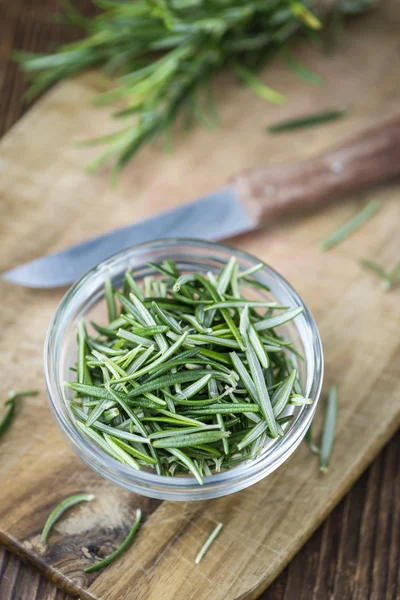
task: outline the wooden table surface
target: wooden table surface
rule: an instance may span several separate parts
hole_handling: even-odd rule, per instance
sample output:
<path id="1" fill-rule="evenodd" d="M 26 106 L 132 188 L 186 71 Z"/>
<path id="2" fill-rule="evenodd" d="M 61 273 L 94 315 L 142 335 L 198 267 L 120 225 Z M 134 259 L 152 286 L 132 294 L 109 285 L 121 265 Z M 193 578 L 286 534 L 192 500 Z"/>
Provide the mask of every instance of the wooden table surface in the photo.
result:
<path id="1" fill-rule="evenodd" d="M 317 599 L 394 600 L 400 598 L 400 476 L 397 459 L 400 454 L 400 434 L 397 434 L 326 521 L 306 544 L 292 562 L 263 595 L 262 600 L 308 600 Z M 62 25 L 54 22 L 53 16 L 57 6 L 57 0 L 13 0 L 12 4 L 4 0 L 0 0 L 0 135 L 4 134 L 28 107 L 21 99 L 26 86 L 23 79 L 9 58 L 12 49 L 41 51 L 58 42 L 71 40 L 77 33 Z M 70 597 L 58 590 L 33 568 L 0 547 L 0 600 L 65 600 Z M 87 14 L 94 10 L 88 0 L 80 0 L 75 3 Z"/>

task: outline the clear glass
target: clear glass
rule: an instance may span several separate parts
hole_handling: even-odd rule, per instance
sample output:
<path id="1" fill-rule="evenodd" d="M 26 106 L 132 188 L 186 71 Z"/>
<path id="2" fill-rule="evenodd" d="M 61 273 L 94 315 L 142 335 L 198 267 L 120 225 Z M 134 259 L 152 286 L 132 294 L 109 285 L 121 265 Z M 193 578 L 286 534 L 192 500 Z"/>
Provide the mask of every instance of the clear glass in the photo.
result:
<path id="1" fill-rule="evenodd" d="M 292 454 L 303 438 L 311 422 L 318 402 L 323 376 L 323 356 L 321 342 L 316 323 L 301 298 L 287 281 L 267 264 L 253 276 L 271 289 L 272 296 L 281 304 L 293 307 L 304 306 L 304 311 L 285 328 L 285 334 L 292 340 L 305 359 L 298 364 L 302 386 L 307 397 L 313 398 L 313 404 L 293 409 L 294 418 L 288 425 L 283 437 L 269 442 L 259 457 L 226 471 L 205 477 L 203 487 L 191 476 L 168 477 L 145 471 L 137 471 L 116 461 L 89 439 L 76 427 L 68 403 L 68 390 L 62 386 L 63 381 L 72 379 L 70 368 L 76 361 L 76 324 L 82 316 L 91 317 L 95 312 L 97 319 L 105 318 L 104 295 L 103 287 L 106 274 L 110 273 L 114 286 L 120 286 L 126 269 L 131 268 L 134 276 L 139 280 L 148 275 L 155 274 L 146 262 L 160 263 L 164 258 L 175 260 L 182 271 L 215 271 L 225 264 L 231 255 L 235 255 L 240 272 L 259 263 L 259 259 L 237 249 L 196 240 L 169 239 L 143 244 L 123 251 L 102 262 L 79 280 L 67 293 L 62 300 L 49 327 L 44 347 L 44 364 L 46 384 L 52 413 L 61 431 L 79 457 L 99 474 L 112 482 L 136 493 L 160 499 L 177 500 L 197 500 L 213 498 L 236 492 L 257 482 L 275 470 Z M 265 298 L 266 293 L 257 289 L 257 296 Z"/>

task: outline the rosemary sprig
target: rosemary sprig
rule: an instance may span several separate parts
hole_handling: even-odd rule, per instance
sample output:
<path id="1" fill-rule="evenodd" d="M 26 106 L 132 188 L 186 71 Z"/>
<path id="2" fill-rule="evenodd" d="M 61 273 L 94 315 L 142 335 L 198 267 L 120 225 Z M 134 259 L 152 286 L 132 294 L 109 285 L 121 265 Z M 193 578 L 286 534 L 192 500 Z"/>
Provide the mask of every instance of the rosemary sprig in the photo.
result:
<path id="1" fill-rule="evenodd" d="M 90 335 L 82 320 L 78 325 L 78 358 L 77 381 L 64 384 L 77 395 L 69 402 L 79 432 L 86 436 L 114 459 L 133 469 L 152 468 L 163 475 L 192 474 L 201 485 L 205 476 L 254 458 L 262 452 L 267 438 L 275 439 L 284 435 L 293 413 L 312 401 L 301 395 L 298 371 L 285 354 L 297 351 L 290 341 L 278 336 L 274 329 L 297 317 L 304 308 L 280 306 L 272 297 L 261 300 L 247 300 L 242 291 L 253 282 L 252 275 L 260 269 L 259 264 L 239 274 L 235 259 L 231 258 L 218 273 L 180 273 L 177 265 L 171 262 L 151 266 L 158 276 L 146 277 L 143 282 L 136 282 L 130 273 L 125 274 L 123 290 L 116 290 L 108 277 L 105 284 L 105 297 L 110 323 L 106 326 L 94 324 L 95 336 Z"/>
<path id="2" fill-rule="evenodd" d="M 108 565 L 121 555 L 130 545 L 132 542 L 140 525 L 141 519 L 141 510 L 137 509 L 134 523 L 129 533 L 125 539 L 117 549 L 112 553 L 103 559 L 96 563 L 84 569 L 84 573 L 90 573 L 98 570 L 103 568 Z"/>
<path id="3" fill-rule="evenodd" d="M 369 260 L 361 259 L 360 264 L 366 269 L 372 272 L 380 278 L 382 282 L 382 287 L 384 291 L 389 291 L 395 283 L 396 283 L 400 276 L 400 260 L 395 265 L 390 271 L 386 271 L 376 263 Z"/>
<path id="4" fill-rule="evenodd" d="M 41 534 L 41 540 L 43 543 L 46 542 L 49 533 L 53 526 L 69 508 L 81 502 L 86 502 L 91 501 L 95 498 L 94 494 L 88 493 L 78 493 L 80 494 L 75 494 L 67 498 L 60 502 L 50 514 L 45 524 Z"/>
<path id="5" fill-rule="evenodd" d="M 321 244 L 321 248 L 324 250 L 328 250 L 339 243 L 365 224 L 370 219 L 374 216 L 381 206 L 381 203 L 377 201 L 371 201 L 357 214 L 346 223 L 324 240 Z"/>
<path id="6" fill-rule="evenodd" d="M 219 523 L 212 532 L 200 550 L 195 560 L 195 564 L 199 564 L 214 541 L 219 534 L 223 526 L 223 523 Z"/>
<path id="7" fill-rule="evenodd" d="M 348 111 L 346 110 L 331 110 L 327 111 L 321 112 L 280 122 L 276 124 L 267 127 L 267 132 L 274 134 L 281 133 L 297 129 L 311 127 L 340 119 L 347 115 Z"/>
<path id="8" fill-rule="evenodd" d="M 0 422 L 0 437 L 6 432 L 10 425 L 14 417 L 17 399 L 20 398 L 30 396 L 34 396 L 38 395 L 39 391 L 37 390 L 24 390 L 26 391 L 15 392 L 13 391 L 8 393 L 8 398 L 5 402 L 4 405 L 6 408 L 4 415 Z"/>
<path id="9" fill-rule="evenodd" d="M 291 38 L 321 29 L 321 22 L 310 12 L 308 0 L 279 0 L 267 2 L 237 0 L 198 2 L 151 2 L 147 0 L 128 1 L 122 0 L 96 1 L 101 13 L 96 17 L 88 18 L 80 14 L 67 0 L 63 1 L 65 21 L 82 29 L 82 39 L 59 46 L 52 54 L 38 55 L 27 52 L 18 52 L 13 55 L 32 84 L 25 96 L 32 98 L 56 82 L 93 67 L 101 67 L 114 83 L 109 89 L 98 96 L 95 103 L 118 105 L 113 117 L 124 124 L 116 131 L 86 143 L 104 145 L 105 149 L 88 167 L 90 172 L 107 162 L 113 162 L 113 176 L 116 177 L 119 171 L 143 145 L 158 136 L 168 135 L 181 113 L 186 113 L 191 121 L 197 122 L 207 128 L 216 120 L 212 87 L 213 76 L 228 66 L 256 93 L 268 101 L 281 103 L 285 97 L 265 85 L 256 74 L 265 61 L 281 50 Z M 372 0 L 355 0 L 351 3 L 341 2 L 337 6 L 338 13 L 346 13 L 357 7 L 367 6 Z"/>

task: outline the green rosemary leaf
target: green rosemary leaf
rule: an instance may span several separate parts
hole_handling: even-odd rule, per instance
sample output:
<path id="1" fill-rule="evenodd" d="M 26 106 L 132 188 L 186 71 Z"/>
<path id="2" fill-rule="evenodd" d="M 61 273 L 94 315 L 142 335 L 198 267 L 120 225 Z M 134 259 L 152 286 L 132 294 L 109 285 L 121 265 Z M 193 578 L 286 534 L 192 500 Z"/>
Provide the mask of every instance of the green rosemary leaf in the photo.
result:
<path id="1" fill-rule="evenodd" d="M 135 458 L 145 462 L 146 463 L 152 465 L 156 465 L 158 461 L 138 450 L 132 446 L 121 439 L 112 436 L 108 434 L 108 437 L 112 439 L 114 443 L 126 452 L 130 454 Z"/>
<path id="2" fill-rule="evenodd" d="M 129 297 L 141 316 L 143 320 L 147 326 L 156 326 L 157 324 L 154 318 L 143 302 L 134 294 L 130 293 Z M 168 350 L 169 346 L 163 334 L 155 334 L 155 339 L 161 351 L 164 352 Z"/>
<path id="3" fill-rule="evenodd" d="M 283 48 L 281 53 L 284 58 L 289 69 L 298 76 L 305 81 L 314 85 L 318 86 L 322 85 L 324 81 L 323 77 L 315 73 L 301 64 L 287 48 Z"/>
<path id="4" fill-rule="evenodd" d="M 174 437 L 181 434 L 184 435 L 194 433 L 198 433 L 200 429 L 199 427 L 185 428 L 181 427 L 180 429 L 170 429 L 163 431 L 157 431 L 149 435 L 149 439 L 152 441 L 157 439 L 161 439 L 165 438 Z M 204 430 L 208 431 L 210 430 L 221 429 L 217 423 L 212 425 L 203 425 L 201 428 L 202 432 Z"/>
<path id="5" fill-rule="evenodd" d="M 217 302 L 210 306 L 205 306 L 205 312 L 212 310 L 223 308 L 242 308 L 246 306 L 250 307 L 259 308 L 269 307 L 278 308 L 282 308 L 278 306 L 276 302 L 262 301 L 237 300 L 236 300 L 229 301 Z"/>
<path id="6" fill-rule="evenodd" d="M 147 373 L 151 370 L 160 365 L 167 360 L 176 353 L 176 352 L 185 341 L 189 333 L 185 332 L 181 336 L 172 346 L 168 347 L 166 351 L 157 359 L 156 359 L 151 363 L 144 367 L 126 376 L 119 379 L 115 379 L 112 383 L 120 383 L 127 382 L 140 377 Z"/>
<path id="7" fill-rule="evenodd" d="M 322 435 L 320 453 L 320 470 L 325 473 L 328 469 L 329 464 L 333 448 L 336 427 L 338 399 L 337 388 L 334 384 L 329 392 L 326 409 Z"/>
<path id="8" fill-rule="evenodd" d="M 311 452 L 318 455 L 320 453 L 320 449 L 315 442 L 313 438 L 312 429 L 312 424 L 311 424 L 308 429 L 305 436 L 305 440 Z"/>
<path id="9" fill-rule="evenodd" d="M 204 484 L 203 478 L 198 468 L 188 455 L 182 451 L 176 448 L 167 448 L 168 452 L 175 456 L 179 461 L 183 463 L 194 476 L 197 480 L 200 485 Z"/>
<path id="10" fill-rule="evenodd" d="M 163 322 L 174 332 L 179 335 L 183 334 L 183 330 L 176 319 L 170 315 L 166 314 L 160 307 L 157 303 L 153 301 L 152 304 L 153 309 L 160 319 Z"/>
<path id="11" fill-rule="evenodd" d="M 195 446 L 215 442 L 223 439 L 229 437 L 230 432 L 214 431 L 200 431 L 202 432 L 181 435 L 164 439 L 157 439 L 152 441 L 153 447 L 160 448 L 178 448 Z"/>
<path id="12" fill-rule="evenodd" d="M 165 325 L 164 326 L 160 325 L 154 325 L 156 326 L 138 327 L 133 326 L 131 329 L 132 332 L 138 335 L 143 336 L 153 336 L 158 333 L 165 333 L 169 331 L 169 327 Z"/>
<path id="13" fill-rule="evenodd" d="M 274 134 L 281 133 L 298 129 L 306 128 L 322 124 L 343 118 L 348 114 L 347 110 L 335 109 L 303 116 L 278 123 L 267 127 L 267 132 Z"/>
<path id="14" fill-rule="evenodd" d="M 356 215 L 345 224 L 327 238 L 321 243 L 321 248 L 324 250 L 328 250 L 339 243 L 365 224 L 368 220 L 372 218 L 381 207 L 381 203 L 377 201 L 371 201 Z"/>
<path id="15" fill-rule="evenodd" d="M 15 410 L 16 406 L 16 401 L 18 398 L 38 395 L 39 391 L 37 390 L 24 390 L 26 391 L 15 392 L 13 391 L 8 393 L 8 398 L 3 405 L 6 407 L 5 413 L 3 417 L 0 421 L 0 437 L 7 431 L 14 417 Z"/>
<path id="16" fill-rule="evenodd" d="M 105 296 L 107 308 L 108 318 L 109 322 L 114 321 L 117 317 L 115 301 L 114 295 L 114 291 L 111 280 L 110 273 L 108 273 L 105 282 Z"/>
<path id="17" fill-rule="evenodd" d="M 294 369 L 284 383 L 276 390 L 271 400 L 274 415 L 276 418 L 279 417 L 288 404 L 290 396 L 292 392 L 297 376 L 297 371 L 298 370 Z"/>
<path id="18" fill-rule="evenodd" d="M 287 101 L 286 100 L 285 96 L 266 85 L 260 80 L 250 71 L 241 65 L 237 63 L 232 67 L 237 76 L 257 95 L 263 99 L 275 104 L 281 104 Z"/>
<path id="19" fill-rule="evenodd" d="M 155 345 L 155 341 L 143 337 L 123 329 L 119 329 L 117 333 L 118 337 L 134 344 L 139 344 L 146 347 L 150 347 Z"/>
<path id="20" fill-rule="evenodd" d="M 105 388 L 78 383 L 72 382 L 64 382 L 64 387 L 69 388 L 78 393 L 82 395 L 91 396 L 95 398 L 100 398 L 110 400 L 114 400 L 113 396 L 108 392 Z"/>
<path id="21" fill-rule="evenodd" d="M 184 399 L 186 400 L 192 397 L 200 392 L 208 383 L 212 379 L 212 375 L 206 375 L 201 378 L 190 385 L 180 392 L 176 394 L 175 399 L 180 400 Z"/>
<path id="22" fill-rule="evenodd" d="M 78 381 L 83 384 L 88 382 L 86 380 L 87 375 L 86 354 L 87 349 L 86 344 L 86 334 L 84 322 L 81 318 L 78 324 L 77 330 L 78 348 L 78 361 L 77 365 L 78 373 Z"/>
<path id="23" fill-rule="evenodd" d="M 231 365 L 231 361 L 229 355 L 226 355 L 220 352 L 206 348 L 201 347 L 199 350 L 200 354 L 201 355 L 212 360 L 216 362 L 219 362 L 226 365 Z"/>
<path id="24" fill-rule="evenodd" d="M 92 500 L 95 498 L 94 494 L 82 493 L 78 493 L 80 494 L 75 494 L 67 498 L 60 502 L 57 506 L 50 514 L 45 524 L 41 534 L 41 539 L 43 543 L 47 540 L 50 531 L 54 525 L 61 517 L 65 512 L 73 506 L 81 502 L 87 502 Z"/>
<path id="25" fill-rule="evenodd" d="M 261 366 L 265 369 L 269 368 L 270 363 L 268 355 L 264 345 L 263 344 L 259 335 L 252 324 L 249 324 L 248 333 L 249 337 L 249 341 L 253 348 L 260 362 Z"/>
<path id="26" fill-rule="evenodd" d="M 137 283 L 133 277 L 130 271 L 128 271 L 130 270 L 126 271 L 124 279 L 127 285 L 132 292 L 138 297 L 142 300 L 143 300 L 143 295 L 139 285 Z"/>
<path id="27" fill-rule="evenodd" d="M 272 437 L 278 437 L 278 432 L 276 423 L 267 388 L 260 363 L 259 362 L 256 354 L 252 346 L 248 345 L 246 353 L 252 377 L 256 390 L 260 409 L 264 417 L 267 422 L 272 435 Z"/>
<path id="28" fill-rule="evenodd" d="M 128 535 L 119 547 L 115 551 L 105 558 L 96 563 L 91 566 L 84 569 L 84 572 L 87 573 L 93 572 L 103 568 L 108 565 L 121 555 L 125 550 L 129 547 L 133 540 L 139 527 L 141 519 L 141 510 L 137 509 L 134 523 Z"/>
<path id="29" fill-rule="evenodd" d="M 225 346 L 230 348 L 241 349 L 241 345 L 235 340 L 206 334 L 192 334 L 187 337 L 187 342 L 191 344 L 213 344 L 219 346 Z"/>
<path id="30" fill-rule="evenodd" d="M 219 534 L 224 524 L 220 523 L 215 527 L 215 528 L 206 541 L 200 550 L 195 560 L 196 564 L 200 563 L 206 553 Z"/>
<path id="31" fill-rule="evenodd" d="M 266 329 L 271 329 L 283 324 L 293 319 L 303 312 L 303 307 L 299 307 L 290 309 L 278 315 L 264 319 L 255 323 L 254 328 L 258 331 L 263 331 Z"/>
<path id="32" fill-rule="evenodd" d="M 144 444 L 150 444 L 149 440 L 143 437 L 136 434 L 104 424 L 99 421 L 95 421 L 92 426 L 95 429 L 100 431 L 105 434 L 109 434 L 116 437 L 132 442 L 136 442 Z"/>
<path id="33" fill-rule="evenodd" d="M 387 272 L 381 267 L 376 263 L 372 261 L 361 259 L 360 263 L 363 267 L 371 271 L 377 275 L 382 281 L 382 287 L 384 291 L 389 291 L 397 279 L 400 275 L 400 261 L 398 261 L 391 271 Z"/>
<path id="34" fill-rule="evenodd" d="M 221 414 L 230 414 L 250 412 L 259 412 L 260 408 L 258 404 L 248 403 L 241 404 L 237 403 L 222 404 L 208 405 L 203 407 L 199 408 L 194 407 L 189 409 L 187 414 L 189 414 L 192 416 L 201 416 Z"/>
<path id="35" fill-rule="evenodd" d="M 108 443 L 115 453 L 123 463 L 132 467 L 136 470 L 140 470 L 139 463 L 128 453 L 119 445 L 118 445 L 110 435 L 104 432 L 104 440 Z"/>
<path id="36" fill-rule="evenodd" d="M 291 0 L 290 7 L 293 15 L 312 29 L 321 29 L 322 25 L 321 21 L 301 2 L 297 0 Z"/>
<path id="37" fill-rule="evenodd" d="M 241 441 L 237 444 L 238 449 L 240 450 L 249 445 L 262 435 L 268 427 L 267 421 L 263 420 L 256 425 L 247 433 L 243 437 Z"/>
<path id="38" fill-rule="evenodd" d="M 92 424 L 99 419 L 107 408 L 109 408 L 109 400 L 105 399 L 104 400 L 100 400 L 90 413 L 86 421 L 86 426 L 90 427 L 90 426 L 94 425 Z"/>
<path id="39" fill-rule="evenodd" d="M 238 279 L 244 279 L 253 274 L 264 268 L 264 264 L 263 263 L 259 263 L 243 271 L 238 274 Z"/>

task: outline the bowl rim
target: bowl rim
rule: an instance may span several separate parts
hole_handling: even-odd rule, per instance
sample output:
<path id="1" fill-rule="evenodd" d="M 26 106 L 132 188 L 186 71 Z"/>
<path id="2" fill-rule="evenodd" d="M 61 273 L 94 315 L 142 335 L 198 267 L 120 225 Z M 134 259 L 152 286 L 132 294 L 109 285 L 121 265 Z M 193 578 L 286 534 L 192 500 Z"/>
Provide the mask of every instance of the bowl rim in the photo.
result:
<path id="1" fill-rule="evenodd" d="M 309 309 L 292 285 L 273 268 L 262 260 L 245 251 L 223 244 L 219 244 L 199 239 L 181 238 L 166 238 L 138 244 L 122 250 L 102 261 L 82 276 L 65 294 L 59 303 L 48 327 L 44 347 L 44 375 L 50 407 L 57 424 L 64 436 L 79 456 L 96 471 L 104 477 L 119 485 L 136 492 L 154 497 L 168 499 L 188 499 L 187 491 L 195 492 L 196 499 L 213 498 L 230 492 L 219 490 L 220 485 L 224 488 L 231 483 L 237 489 L 242 489 L 261 479 L 274 470 L 292 454 L 303 438 L 311 422 L 316 409 L 322 384 L 324 367 L 322 344 L 316 323 Z M 314 400 L 312 404 L 303 406 L 287 435 L 283 436 L 272 448 L 274 452 L 266 453 L 251 461 L 247 461 L 229 470 L 203 477 L 205 482 L 202 486 L 191 476 L 170 477 L 142 470 L 137 471 L 108 455 L 76 427 L 71 418 L 70 411 L 64 396 L 62 382 L 57 379 L 56 342 L 59 331 L 59 326 L 65 313 L 76 296 L 91 280 L 120 261 L 151 248 L 163 246 L 166 258 L 172 246 L 183 246 L 188 245 L 200 248 L 222 251 L 251 262 L 264 264 L 260 272 L 265 271 L 277 281 L 290 296 L 294 306 L 303 306 L 305 310 L 298 316 L 303 318 L 311 339 L 314 365 L 311 388 L 306 392 Z M 64 325 L 64 331 L 70 323 L 69 319 Z M 303 344 L 305 344 L 303 336 L 298 332 Z M 140 269 L 142 263 L 134 268 Z"/>

